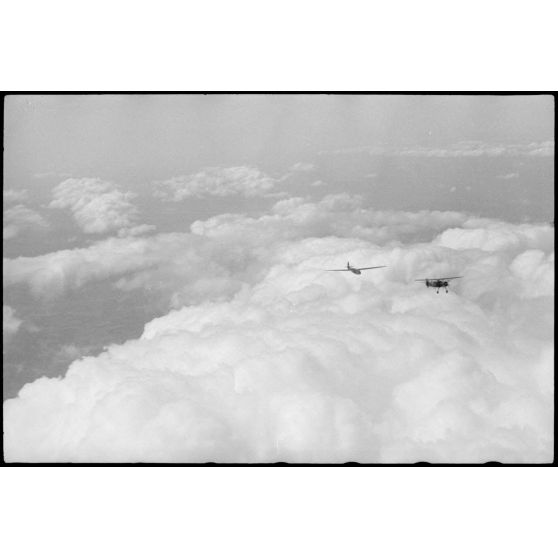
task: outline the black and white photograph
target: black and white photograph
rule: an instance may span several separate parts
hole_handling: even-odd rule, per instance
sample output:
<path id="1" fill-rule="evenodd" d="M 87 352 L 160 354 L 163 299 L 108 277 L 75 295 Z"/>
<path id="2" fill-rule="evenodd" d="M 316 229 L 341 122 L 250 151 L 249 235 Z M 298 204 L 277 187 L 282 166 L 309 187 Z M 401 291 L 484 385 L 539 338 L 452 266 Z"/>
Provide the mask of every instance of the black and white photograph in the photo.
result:
<path id="1" fill-rule="evenodd" d="M 261 558 L 299 557 L 460 558 L 556 556 L 555 351 L 555 5 L 547 0 L 507 3 L 472 0 L 467 3 L 285 0 L 281 2 L 237 1 L 86 2 L 25 0 L 3 4 L 1 46 L 3 230 L 3 400 L 0 480 L 1 554 L 8 557 Z"/>
<path id="2" fill-rule="evenodd" d="M 3 448 L 5 463 L 132 464 L 548 464 L 554 461 L 554 98 L 547 94 L 132 94 L 41 94 L 8 94 L 4 100 L 3 260 Z"/>

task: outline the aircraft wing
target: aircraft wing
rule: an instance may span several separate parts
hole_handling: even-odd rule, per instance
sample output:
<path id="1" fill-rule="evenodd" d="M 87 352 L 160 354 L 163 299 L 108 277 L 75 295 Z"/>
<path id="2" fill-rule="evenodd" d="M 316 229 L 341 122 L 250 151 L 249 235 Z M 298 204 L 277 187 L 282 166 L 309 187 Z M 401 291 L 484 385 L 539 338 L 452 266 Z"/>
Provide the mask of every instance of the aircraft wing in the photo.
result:
<path id="1" fill-rule="evenodd" d="M 360 271 L 363 270 L 374 269 L 386 267 L 388 266 L 374 266 L 372 267 L 368 267 L 358 268 L 354 268 Z"/>
<path id="2" fill-rule="evenodd" d="M 454 276 L 454 277 L 434 278 L 422 279 L 418 279 L 414 281 L 420 282 L 429 281 L 438 281 L 449 280 L 464 277 L 462 276 Z"/>
<path id="3" fill-rule="evenodd" d="M 346 269 L 331 269 L 325 271 L 349 271 L 349 270 L 345 268 Z"/>

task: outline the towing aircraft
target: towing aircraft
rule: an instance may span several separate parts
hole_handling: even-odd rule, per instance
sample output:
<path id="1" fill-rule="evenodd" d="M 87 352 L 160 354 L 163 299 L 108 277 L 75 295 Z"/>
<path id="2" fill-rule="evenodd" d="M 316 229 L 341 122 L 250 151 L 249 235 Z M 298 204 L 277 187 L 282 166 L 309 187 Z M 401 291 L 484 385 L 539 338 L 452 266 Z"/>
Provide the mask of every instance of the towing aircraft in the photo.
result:
<path id="1" fill-rule="evenodd" d="M 351 266 L 349 262 L 347 262 L 347 267 L 342 269 L 337 269 L 325 270 L 328 271 L 349 271 L 355 274 L 360 275 L 363 270 L 375 269 L 379 268 L 388 267 L 386 266 L 376 266 L 370 267 L 356 268 Z"/>
<path id="2" fill-rule="evenodd" d="M 437 289 L 436 293 L 438 294 L 440 288 L 445 288 L 446 293 L 448 293 L 448 287 L 450 280 L 451 280 L 463 277 L 464 276 L 456 276 L 452 277 L 438 278 L 432 279 L 428 278 L 426 279 L 418 279 L 414 281 L 425 282 L 426 287 L 431 287 Z"/>

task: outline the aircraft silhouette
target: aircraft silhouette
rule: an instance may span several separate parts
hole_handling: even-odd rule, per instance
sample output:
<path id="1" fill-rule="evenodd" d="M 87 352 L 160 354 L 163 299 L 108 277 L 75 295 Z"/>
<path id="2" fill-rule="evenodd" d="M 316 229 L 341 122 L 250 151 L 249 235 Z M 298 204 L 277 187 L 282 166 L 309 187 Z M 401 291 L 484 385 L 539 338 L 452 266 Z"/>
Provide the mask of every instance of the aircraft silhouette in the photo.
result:
<path id="1" fill-rule="evenodd" d="M 423 279 L 418 279 L 414 281 L 425 282 L 426 287 L 431 287 L 437 289 L 437 294 L 439 293 L 439 289 L 444 287 L 448 294 L 448 287 L 450 280 L 451 280 L 463 277 L 464 276 L 453 276 L 455 277 L 450 277 L 430 279 L 431 278 Z"/>
<path id="2" fill-rule="evenodd" d="M 325 270 L 328 271 L 349 271 L 355 274 L 360 275 L 363 270 L 375 269 L 379 268 L 388 267 L 386 266 L 376 266 L 370 267 L 356 268 L 351 266 L 349 262 L 347 262 L 347 267 L 342 269 L 337 269 Z"/>

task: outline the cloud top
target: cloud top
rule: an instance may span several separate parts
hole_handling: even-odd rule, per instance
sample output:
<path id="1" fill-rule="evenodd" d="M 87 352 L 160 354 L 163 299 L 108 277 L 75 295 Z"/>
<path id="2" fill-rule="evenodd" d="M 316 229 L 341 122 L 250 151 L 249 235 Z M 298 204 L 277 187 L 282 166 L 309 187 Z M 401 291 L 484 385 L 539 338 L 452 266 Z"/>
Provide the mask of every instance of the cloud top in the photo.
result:
<path id="1" fill-rule="evenodd" d="M 112 183 L 95 178 L 70 178 L 61 183 L 53 189 L 53 200 L 48 207 L 54 208 L 69 209 L 79 227 L 87 234 L 103 234 L 115 231 L 123 231 L 134 226 L 138 212 L 131 200 L 136 196 L 130 192 L 125 192 L 118 186 Z"/>

